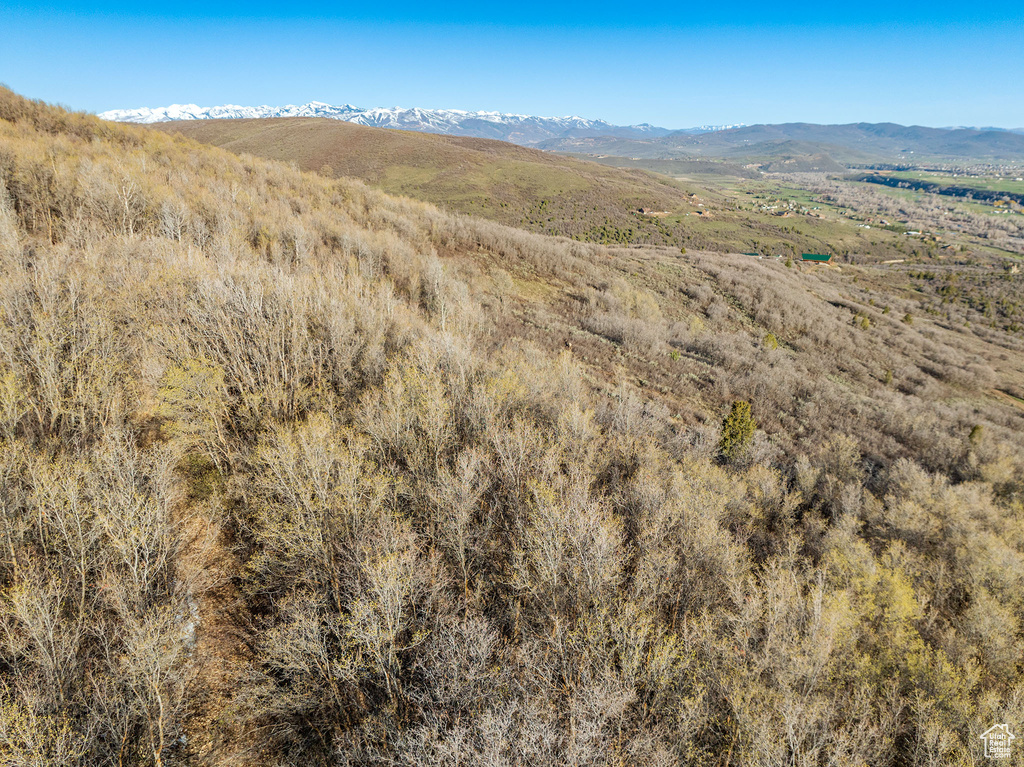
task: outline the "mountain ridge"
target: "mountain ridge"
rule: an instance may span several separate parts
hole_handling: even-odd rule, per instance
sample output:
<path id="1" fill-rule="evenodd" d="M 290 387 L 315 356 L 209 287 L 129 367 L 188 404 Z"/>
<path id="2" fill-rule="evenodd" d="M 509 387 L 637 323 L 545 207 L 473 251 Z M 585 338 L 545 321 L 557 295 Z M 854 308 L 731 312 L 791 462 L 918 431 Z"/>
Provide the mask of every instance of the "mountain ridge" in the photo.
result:
<path id="1" fill-rule="evenodd" d="M 273 106 L 250 106 L 228 105 L 203 107 L 193 104 L 176 104 L 165 107 L 110 110 L 98 114 L 101 119 L 110 121 L 149 124 L 166 122 L 220 119 L 241 119 L 293 117 L 322 117 L 369 126 L 509 141 L 523 145 L 531 145 L 547 140 L 599 135 L 627 138 L 659 137 L 672 134 L 693 135 L 738 127 L 734 125 L 704 125 L 681 129 L 668 129 L 645 123 L 620 127 L 603 120 L 585 118 L 577 115 L 548 117 L 483 110 L 435 109 L 391 107 L 360 108 L 351 104 L 334 105 L 315 101 L 299 105 Z"/>
<path id="2" fill-rule="evenodd" d="M 840 163 L 855 163 L 912 156 L 916 158 L 995 158 L 1019 160 L 1024 157 L 1024 137 L 1012 131 L 936 128 L 920 126 L 905 126 L 893 123 L 860 123 L 828 125 L 805 123 L 756 124 L 695 135 L 676 132 L 663 136 L 630 137 L 610 136 L 566 137 L 551 139 L 538 144 L 539 148 L 551 151 L 656 158 L 698 156 L 751 157 L 776 153 L 787 141 L 816 146 L 816 151 L 827 153 Z"/>

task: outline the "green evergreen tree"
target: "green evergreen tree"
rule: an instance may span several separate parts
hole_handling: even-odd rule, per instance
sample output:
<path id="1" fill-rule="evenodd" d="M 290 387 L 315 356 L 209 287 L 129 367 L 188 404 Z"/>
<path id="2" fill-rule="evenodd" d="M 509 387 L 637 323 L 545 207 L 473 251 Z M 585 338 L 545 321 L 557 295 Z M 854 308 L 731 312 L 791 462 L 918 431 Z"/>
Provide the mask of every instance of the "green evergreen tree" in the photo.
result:
<path id="1" fill-rule="evenodd" d="M 756 423 L 752 416 L 750 404 L 746 401 L 733 401 L 730 413 L 723 419 L 719 447 L 721 455 L 727 460 L 732 460 L 740 456 L 749 446 L 753 439 L 756 428 Z"/>

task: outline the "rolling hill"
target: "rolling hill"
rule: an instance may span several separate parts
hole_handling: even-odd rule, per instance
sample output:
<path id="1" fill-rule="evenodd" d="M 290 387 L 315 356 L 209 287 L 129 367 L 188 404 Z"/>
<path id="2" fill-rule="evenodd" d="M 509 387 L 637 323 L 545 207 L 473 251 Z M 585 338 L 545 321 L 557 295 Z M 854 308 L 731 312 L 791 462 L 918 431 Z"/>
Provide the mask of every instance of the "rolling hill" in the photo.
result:
<path id="1" fill-rule="evenodd" d="M 373 128 L 328 119 L 284 118 L 166 122 L 150 127 L 242 153 L 295 163 L 298 167 L 334 177 L 353 177 L 391 193 L 406 195 L 462 212 L 539 232 L 581 239 L 665 244 L 673 241 L 658 219 L 637 215 L 640 208 L 662 211 L 689 211 L 695 207 L 686 190 L 674 180 L 640 170 L 623 170 L 498 141 Z"/>

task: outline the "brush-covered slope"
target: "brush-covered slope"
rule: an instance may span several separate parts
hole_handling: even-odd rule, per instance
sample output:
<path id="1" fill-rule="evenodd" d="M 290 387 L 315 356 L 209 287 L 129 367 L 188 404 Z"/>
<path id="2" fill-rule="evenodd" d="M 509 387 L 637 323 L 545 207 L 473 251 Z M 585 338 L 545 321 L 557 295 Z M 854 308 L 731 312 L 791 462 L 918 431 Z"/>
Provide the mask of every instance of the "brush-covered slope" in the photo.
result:
<path id="1" fill-rule="evenodd" d="M 301 168 L 328 175 L 354 177 L 383 190 L 438 204 L 454 211 L 472 214 L 534 231 L 592 241 L 604 239 L 609 232 L 628 234 L 631 242 L 666 243 L 672 238 L 656 220 L 637 215 L 640 207 L 665 212 L 691 209 L 685 190 L 671 180 L 642 171 L 620 170 L 494 140 L 418 133 L 362 126 L 327 119 L 289 118 L 283 119 L 221 120 L 164 123 L 152 127 L 238 152 L 295 163 Z"/>
<path id="2" fill-rule="evenodd" d="M 114 127 L 0 91 L 0 762 L 20 765 L 461 764 L 974 764 L 989 723 L 1021 721 L 1023 591 L 1021 341 L 985 324 L 982 309 L 909 290 L 905 275 L 868 270 L 790 269 L 775 263 L 658 248 L 616 251 L 528 234 L 368 189 L 138 128 Z"/>

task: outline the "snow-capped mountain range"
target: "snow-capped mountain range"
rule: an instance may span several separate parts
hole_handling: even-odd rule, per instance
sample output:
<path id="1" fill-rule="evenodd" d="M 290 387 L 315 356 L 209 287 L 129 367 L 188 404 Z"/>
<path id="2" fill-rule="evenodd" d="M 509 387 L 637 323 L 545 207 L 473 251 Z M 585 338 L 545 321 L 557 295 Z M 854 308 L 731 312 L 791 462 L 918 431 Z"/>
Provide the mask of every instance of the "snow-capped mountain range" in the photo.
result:
<path id="1" fill-rule="evenodd" d="M 675 132 L 647 124 L 627 126 L 617 126 L 601 120 L 592 120 L 576 116 L 562 117 L 546 117 L 485 111 L 439 110 L 415 108 L 361 108 L 349 104 L 333 105 L 320 102 L 311 102 L 300 106 L 291 105 L 279 107 L 265 106 L 250 107 L 231 105 L 204 107 L 193 105 L 174 105 L 166 107 L 113 110 L 98 115 L 105 120 L 145 124 L 181 120 L 232 119 L 286 117 L 316 117 L 336 119 L 369 126 L 503 140 L 528 145 L 555 138 L 569 138 L 589 136 L 614 136 L 624 138 L 660 137 Z M 703 133 L 739 126 L 702 126 L 685 132 Z"/>
<path id="2" fill-rule="evenodd" d="M 747 127 L 746 123 L 737 123 L 739 124 L 719 125 L 704 125 L 672 131 L 672 133 L 681 134 L 700 134 Z"/>

